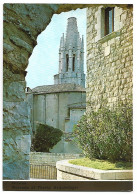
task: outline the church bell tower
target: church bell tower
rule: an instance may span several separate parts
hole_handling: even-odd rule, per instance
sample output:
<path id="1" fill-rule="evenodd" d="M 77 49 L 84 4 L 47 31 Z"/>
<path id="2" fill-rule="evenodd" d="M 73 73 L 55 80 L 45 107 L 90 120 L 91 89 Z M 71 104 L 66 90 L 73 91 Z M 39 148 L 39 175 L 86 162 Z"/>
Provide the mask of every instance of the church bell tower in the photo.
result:
<path id="1" fill-rule="evenodd" d="M 70 17 L 69 19 L 68 17 L 68 22 L 67 26 L 66 37 L 64 37 L 64 32 L 63 34 L 60 41 L 59 56 L 59 73 L 56 75 L 54 75 L 54 84 L 71 83 L 79 84 L 80 85 L 84 87 L 85 87 L 85 83 L 84 64 L 84 42 L 83 35 L 81 39 L 80 37 L 77 25 L 77 19 L 74 17 Z"/>

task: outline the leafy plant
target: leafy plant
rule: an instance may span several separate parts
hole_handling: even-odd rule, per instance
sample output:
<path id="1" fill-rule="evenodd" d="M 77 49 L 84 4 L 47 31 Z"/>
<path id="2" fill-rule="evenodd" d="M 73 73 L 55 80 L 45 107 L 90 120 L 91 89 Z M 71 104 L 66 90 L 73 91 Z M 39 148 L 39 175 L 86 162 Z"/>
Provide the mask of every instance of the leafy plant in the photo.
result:
<path id="1" fill-rule="evenodd" d="M 124 161 L 132 161 L 132 106 L 131 104 L 127 104 L 119 103 L 117 107 L 114 108 L 116 109 L 110 109 L 107 107 L 102 106 L 98 111 L 92 111 L 90 116 L 88 117 L 88 121 L 86 115 L 83 116 L 77 125 L 75 125 L 74 130 L 74 134 L 76 138 L 76 140 L 80 148 L 83 150 L 86 157 L 90 158 L 107 159 L 113 161 L 121 160 Z"/>
<path id="2" fill-rule="evenodd" d="M 63 136 L 63 132 L 60 130 L 56 128 L 46 125 L 47 124 L 38 123 L 37 125 L 36 132 L 33 139 L 32 143 L 33 145 L 34 151 L 39 152 L 49 152 L 49 149 L 52 149 L 54 145 L 55 146 L 61 139 L 62 134 Z"/>

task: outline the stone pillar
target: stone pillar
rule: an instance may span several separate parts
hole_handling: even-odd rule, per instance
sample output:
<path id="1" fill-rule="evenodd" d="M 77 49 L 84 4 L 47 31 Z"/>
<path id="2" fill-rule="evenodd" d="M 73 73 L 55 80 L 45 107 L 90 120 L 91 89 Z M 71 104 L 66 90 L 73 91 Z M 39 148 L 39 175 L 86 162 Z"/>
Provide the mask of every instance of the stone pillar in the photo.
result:
<path id="1" fill-rule="evenodd" d="M 84 72 L 84 66 L 83 68 L 84 64 L 84 37 L 82 36 L 81 49 L 81 72 Z"/>
<path id="2" fill-rule="evenodd" d="M 59 48 L 59 73 L 61 73 L 62 69 L 61 56 L 61 50 Z"/>
<path id="3" fill-rule="evenodd" d="M 72 47 L 70 43 L 69 48 L 69 67 L 68 71 L 71 72 L 72 72 L 72 62 L 73 64 L 72 60 L 73 60 Z"/>
<path id="4" fill-rule="evenodd" d="M 59 66 L 60 68 L 60 72 L 63 73 L 66 71 L 65 62 L 65 51 L 64 38 L 64 32 L 61 38 L 60 45 L 59 54 L 60 62 Z"/>
<path id="5" fill-rule="evenodd" d="M 63 50 L 61 50 L 61 73 L 64 73 L 66 71 L 65 62 L 65 51 Z"/>
<path id="6" fill-rule="evenodd" d="M 81 70 L 81 59 L 80 55 L 81 53 L 79 48 L 77 51 L 77 71 L 80 72 Z"/>

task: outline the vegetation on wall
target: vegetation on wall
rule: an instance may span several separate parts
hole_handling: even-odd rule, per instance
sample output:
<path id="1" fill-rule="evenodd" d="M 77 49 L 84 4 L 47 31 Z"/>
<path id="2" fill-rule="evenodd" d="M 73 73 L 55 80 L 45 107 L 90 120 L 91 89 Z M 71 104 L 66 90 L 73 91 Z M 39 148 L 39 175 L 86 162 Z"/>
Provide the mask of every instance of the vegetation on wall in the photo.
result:
<path id="1" fill-rule="evenodd" d="M 131 162 L 132 160 L 132 106 L 131 104 L 127 104 L 119 103 L 117 107 L 114 108 L 116 109 L 110 109 L 107 107 L 103 107 L 103 106 L 97 111 L 92 111 L 90 117 L 90 123 L 87 122 L 87 118 L 86 115 L 83 116 L 77 125 L 74 126 L 74 134 L 76 138 L 76 140 L 79 146 L 83 151 L 86 157 L 90 158 L 90 159 L 94 158 L 101 159 L 107 159 L 114 162 L 119 161 L 124 161 Z"/>
<path id="2" fill-rule="evenodd" d="M 37 125 L 36 132 L 32 141 L 34 151 L 39 152 L 49 152 L 49 149 L 52 149 L 54 145 L 55 146 L 61 139 L 61 135 L 62 137 L 63 133 L 60 129 L 55 128 L 51 126 L 45 125 L 47 124 L 38 123 Z"/>
<path id="3" fill-rule="evenodd" d="M 117 162 L 113 163 L 109 161 L 105 160 L 94 159 L 90 160 L 89 158 L 82 158 L 80 159 L 74 159 L 69 161 L 69 163 L 76 165 L 81 166 L 92 168 L 104 170 L 128 170 L 133 169 L 132 163 L 130 162 Z"/>

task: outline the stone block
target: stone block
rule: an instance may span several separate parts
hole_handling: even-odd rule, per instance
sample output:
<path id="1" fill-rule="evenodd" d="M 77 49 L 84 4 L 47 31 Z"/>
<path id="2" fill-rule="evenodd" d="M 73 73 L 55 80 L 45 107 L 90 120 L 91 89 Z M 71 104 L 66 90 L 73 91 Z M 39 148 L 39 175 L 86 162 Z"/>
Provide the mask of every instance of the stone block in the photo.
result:
<path id="1" fill-rule="evenodd" d="M 114 43 L 115 43 L 115 39 L 113 38 L 109 40 L 108 41 L 108 45 L 110 45 Z"/>
<path id="2" fill-rule="evenodd" d="M 133 178 L 133 172 L 132 171 L 128 171 L 124 170 L 126 171 L 117 171 L 116 173 L 116 177 L 115 175 L 116 180 L 132 180 Z"/>
<path id="3" fill-rule="evenodd" d="M 23 101 L 26 97 L 25 92 L 26 82 L 24 81 L 21 81 L 17 82 L 5 82 L 4 85 L 4 91 L 3 89 L 4 96 L 6 99 L 6 101 L 11 101 L 9 102 L 14 101 L 12 102 L 17 101 L 15 102 L 19 101 Z"/>
<path id="4" fill-rule="evenodd" d="M 9 180 L 28 180 L 29 178 L 29 161 L 28 161 L 24 159 L 25 160 L 18 160 L 17 158 L 17 161 L 12 162 L 8 163 L 10 162 L 5 162 L 3 165 L 3 178 Z"/>
<path id="5" fill-rule="evenodd" d="M 106 46 L 108 47 L 105 47 L 104 54 L 104 56 L 108 56 L 110 53 L 110 46 Z"/>
<path id="6" fill-rule="evenodd" d="M 16 45 L 20 47 L 22 47 L 28 51 L 30 54 L 32 52 L 33 48 L 30 46 L 32 45 L 30 45 L 23 40 L 18 37 L 17 37 L 13 35 L 11 37 L 10 35 L 10 40 Z"/>
<path id="7" fill-rule="evenodd" d="M 124 22 L 126 20 L 127 16 L 126 12 L 124 13 L 122 13 L 121 16 L 121 21 Z"/>
<path id="8" fill-rule="evenodd" d="M 126 78 L 130 77 L 130 73 L 129 72 L 125 72 L 124 74 L 124 78 Z"/>
<path id="9" fill-rule="evenodd" d="M 16 137 L 15 141 L 17 145 L 17 150 L 18 150 L 24 153 L 25 154 L 29 154 L 31 145 L 31 135 L 24 135 Z"/>
<path id="10" fill-rule="evenodd" d="M 115 8 L 115 16 L 120 16 L 122 13 L 123 12 L 122 8 L 116 7 Z"/>
<path id="11" fill-rule="evenodd" d="M 126 179 L 132 180 L 133 179 L 132 170 L 123 170 L 125 171 L 117 170 L 102 170 L 91 168 L 86 167 L 82 166 L 74 165 L 69 163 L 68 160 L 62 160 L 64 161 L 59 161 L 56 163 L 57 171 L 57 180 L 94 180 L 109 180 Z"/>
<path id="12" fill-rule="evenodd" d="M 111 171 L 105 171 L 101 173 L 100 174 L 100 180 L 115 180 L 115 172 Z"/>
<path id="13" fill-rule="evenodd" d="M 15 131 L 21 128 L 22 128 L 22 132 L 23 131 L 29 132 L 31 129 L 29 118 L 29 115 L 28 106 L 27 102 L 4 102 L 3 105 L 4 114 L 3 117 L 3 124 L 4 122 L 3 128 L 5 129 L 9 129 L 9 130 L 11 129 Z"/>
<path id="14" fill-rule="evenodd" d="M 126 95 L 128 92 L 128 88 L 124 88 L 123 90 L 123 94 Z"/>
<path id="15" fill-rule="evenodd" d="M 96 42 L 100 39 L 100 35 L 97 35 L 95 38 L 95 42 Z"/>
<path id="16" fill-rule="evenodd" d="M 10 45 L 6 43 L 3 43 L 3 50 L 4 54 L 6 54 L 14 50 L 14 48 Z"/>

